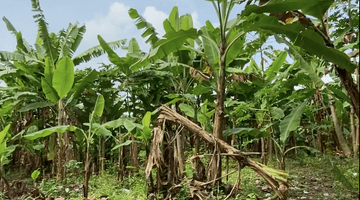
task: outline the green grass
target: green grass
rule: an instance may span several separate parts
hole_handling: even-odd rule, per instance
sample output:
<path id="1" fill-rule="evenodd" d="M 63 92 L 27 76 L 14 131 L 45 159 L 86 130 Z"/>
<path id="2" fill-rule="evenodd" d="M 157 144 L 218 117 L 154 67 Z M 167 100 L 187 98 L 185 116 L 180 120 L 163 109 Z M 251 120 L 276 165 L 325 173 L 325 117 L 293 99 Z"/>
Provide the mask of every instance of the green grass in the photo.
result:
<path id="1" fill-rule="evenodd" d="M 139 173 L 133 174 L 128 178 L 123 179 L 122 181 L 118 181 L 116 174 L 104 171 L 98 175 L 91 175 L 89 183 L 89 198 L 99 199 L 103 195 L 108 197 L 111 199 L 146 199 L 146 183 L 143 174 Z M 43 180 L 40 185 L 41 192 L 47 196 L 56 197 L 62 196 L 67 199 L 78 200 L 82 199 L 83 192 L 82 188 L 83 180 L 82 176 L 78 177 L 73 175 L 65 180 L 58 182 L 54 179 L 47 180 Z"/>

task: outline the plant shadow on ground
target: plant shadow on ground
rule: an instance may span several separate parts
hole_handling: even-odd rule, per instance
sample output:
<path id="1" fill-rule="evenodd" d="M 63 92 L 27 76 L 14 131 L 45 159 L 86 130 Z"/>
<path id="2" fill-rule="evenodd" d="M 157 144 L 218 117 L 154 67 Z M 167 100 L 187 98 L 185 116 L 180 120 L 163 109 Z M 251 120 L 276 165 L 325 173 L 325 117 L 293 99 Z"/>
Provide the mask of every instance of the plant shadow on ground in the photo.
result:
<path id="1" fill-rule="evenodd" d="M 286 159 L 286 170 L 289 175 L 289 200 L 302 199 L 332 199 L 353 200 L 359 198 L 359 157 L 355 158 L 347 159 L 336 157 L 330 157 L 353 187 L 352 189 L 345 187 L 343 183 L 339 181 L 331 171 L 331 167 L 325 156 L 316 156 L 298 155 L 291 158 Z M 117 180 L 116 169 L 113 167 L 97 175 L 92 175 L 89 184 L 90 189 L 89 197 L 92 199 L 101 199 L 100 197 L 105 196 L 112 200 L 129 199 L 146 199 L 146 192 L 147 188 L 144 176 L 144 170 L 143 166 L 138 173 L 134 173 L 120 181 Z M 68 175 L 66 179 L 57 182 L 55 178 L 49 179 L 44 179 L 36 184 L 40 187 L 41 193 L 48 197 L 63 197 L 67 199 L 82 199 L 82 190 L 83 176 L 76 173 Z M 233 195 L 230 199 L 250 200 L 273 196 L 272 192 L 268 190 L 264 191 L 266 185 L 265 181 L 250 168 L 245 167 L 241 171 L 241 180 L 239 193 Z M 177 199 L 190 199 L 189 188 L 186 186 L 178 191 Z M 224 185 L 228 183 L 235 183 L 239 173 L 233 173 L 228 178 L 223 180 Z M 231 172 L 238 169 L 237 163 L 230 159 L 228 172 Z M 219 191 L 217 196 L 218 199 L 223 199 L 227 196 L 223 191 Z M 11 180 L 20 179 L 19 175 L 15 177 L 13 172 L 7 175 Z M 191 166 L 188 165 L 186 174 L 191 177 Z M 224 163 L 223 168 L 223 174 L 227 173 L 226 166 Z M 275 167 L 275 162 L 271 161 L 268 166 Z M 22 177 L 22 180 L 28 180 L 31 185 L 31 179 Z M 255 160 L 260 161 L 256 157 Z M 214 191 L 218 191 L 215 187 Z"/>

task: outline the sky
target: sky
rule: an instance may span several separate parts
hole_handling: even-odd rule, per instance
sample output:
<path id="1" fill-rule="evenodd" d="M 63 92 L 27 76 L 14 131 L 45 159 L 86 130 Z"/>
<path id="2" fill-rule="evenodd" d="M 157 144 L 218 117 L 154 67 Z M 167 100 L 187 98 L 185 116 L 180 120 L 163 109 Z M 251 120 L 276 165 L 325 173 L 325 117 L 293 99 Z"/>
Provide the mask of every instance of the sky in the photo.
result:
<path id="1" fill-rule="evenodd" d="M 180 16 L 187 13 L 192 15 L 195 28 L 199 28 L 204 25 L 208 19 L 215 25 L 219 25 L 216 14 L 211 2 L 203 0 L 111 0 L 64 0 L 60 1 L 48 0 L 40 0 L 40 5 L 45 17 L 50 32 L 58 33 L 62 29 L 66 29 L 70 23 L 78 22 L 81 25 L 85 24 L 87 30 L 81 43 L 74 55 L 77 55 L 91 47 L 98 45 L 97 35 L 100 35 L 108 42 L 121 39 L 127 39 L 136 38 L 142 51 L 148 52 L 150 46 L 144 43 L 146 39 L 141 38 L 142 30 L 138 30 L 135 25 L 135 20 L 131 19 L 128 14 L 128 9 L 133 8 L 149 22 L 153 24 L 160 36 L 165 33 L 162 26 L 163 21 L 167 18 L 173 7 L 177 5 Z M 31 11 L 31 0 L 1 0 L 0 14 L 1 18 L 4 16 L 12 23 L 16 30 L 21 32 L 24 39 L 32 46 L 35 42 L 37 31 L 37 26 L 33 18 L 34 12 Z M 13 52 L 16 48 L 16 38 L 7 29 L 5 24 L 2 20 L 0 23 L 0 50 Z M 89 67 L 96 68 L 101 63 L 109 63 L 107 56 L 104 55 L 84 64 L 79 65 L 80 70 Z M 229 19 L 235 18 L 237 14 L 241 13 L 243 6 L 236 5 L 233 9 Z M 279 49 L 283 49 L 284 45 L 279 45 L 272 39 L 267 42 Z M 120 49 L 115 51 L 121 56 L 125 56 L 127 51 Z M 259 63 L 260 57 L 258 56 L 254 59 Z"/>
<path id="2" fill-rule="evenodd" d="M 128 14 L 128 10 L 132 8 L 136 9 L 147 21 L 153 24 L 161 37 L 164 33 L 162 23 L 168 16 L 174 6 L 178 6 L 180 15 L 188 13 L 192 15 L 195 28 L 200 28 L 208 20 L 216 22 L 216 14 L 211 3 L 203 0 L 120 0 L 116 1 L 112 0 L 71 0 L 54 1 L 50 0 L 40 0 L 40 4 L 45 16 L 46 21 L 48 22 L 49 32 L 53 32 L 57 33 L 62 29 L 66 29 L 70 23 L 79 22 L 79 25 L 85 24 L 87 30 L 81 43 L 78 49 L 74 54 L 77 55 L 89 48 L 98 45 L 97 35 L 101 35 L 107 42 L 126 38 L 128 42 L 133 36 L 139 43 L 142 51 L 147 52 L 150 46 L 145 44 L 145 39 L 141 38 L 142 30 L 138 30 L 135 25 L 135 20 L 131 19 Z M 32 16 L 36 13 L 31 11 L 31 0 L 2 0 L 2 5 L 0 8 L 0 17 L 5 16 L 22 35 L 29 44 L 34 44 L 37 32 L 37 26 Z M 0 50 L 5 51 L 14 51 L 16 47 L 16 38 L 7 29 L 4 22 L 0 21 Z M 84 66 L 95 65 L 102 62 L 107 62 L 107 56 L 101 57 Z M 123 50 L 117 50 L 117 54 L 123 56 L 127 53 Z M 236 16 L 236 9 L 234 9 L 233 16 Z"/>

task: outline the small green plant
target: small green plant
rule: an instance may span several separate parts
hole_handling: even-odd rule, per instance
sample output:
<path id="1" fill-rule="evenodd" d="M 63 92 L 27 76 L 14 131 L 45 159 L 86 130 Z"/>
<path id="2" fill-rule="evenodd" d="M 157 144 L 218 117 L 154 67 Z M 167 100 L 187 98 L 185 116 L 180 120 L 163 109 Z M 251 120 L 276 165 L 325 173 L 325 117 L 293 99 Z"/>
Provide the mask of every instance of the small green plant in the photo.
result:
<path id="1" fill-rule="evenodd" d="M 248 193 L 246 200 L 257 200 L 258 199 L 256 195 L 257 194 L 251 193 L 249 195 Z"/>
<path id="2" fill-rule="evenodd" d="M 36 180 L 40 174 L 40 171 L 38 170 L 34 170 L 31 175 L 32 180 L 34 181 L 34 185 L 36 186 Z"/>

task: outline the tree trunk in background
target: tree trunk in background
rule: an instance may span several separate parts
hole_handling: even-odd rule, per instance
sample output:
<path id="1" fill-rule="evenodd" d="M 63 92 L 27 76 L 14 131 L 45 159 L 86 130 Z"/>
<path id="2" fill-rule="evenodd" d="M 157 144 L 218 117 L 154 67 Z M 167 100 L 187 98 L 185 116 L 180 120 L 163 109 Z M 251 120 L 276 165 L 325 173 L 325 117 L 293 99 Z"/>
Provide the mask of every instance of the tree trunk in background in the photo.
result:
<path id="1" fill-rule="evenodd" d="M 117 177 L 118 181 L 122 180 L 124 175 L 123 170 L 123 146 L 119 148 L 118 163 L 119 163 L 118 166 L 118 173 Z M 121 145 L 122 141 L 122 136 L 120 132 L 119 134 L 119 142 Z"/>
<path id="2" fill-rule="evenodd" d="M 126 163 L 127 165 L 126 156 L 127 146 L 123 146 L 119 148 L 119 158 L 118 156 L 119 161 L 118 176 L 118 180 L 123 180 L 123 178 L 126 174 Z M 121 132 L 119 135 L 119 142 L 120 144 L 123 143 L 123 136 L 124 136 Z"/>
<path id="3" fill-rule="evenodd" d="M 268 129 L 267 127 L 268 136 L 269 134 L 268 139 L 268 160 L 269 162 L 272 158 L 273 148 L 272 131 L 272 129 L 271 125 Z M 271 124 L 271 121 L 270 122 Z"/>
<path id="4" fill-rule="evenodd" d="M 224 111 L 225 89 L 225 55 L 224 57 L 226 43 L 223 43 L 220 48 L 220 65 L 219 70 L 220 72 L 217 78 L 217 98 L 216 103 L 215 114 L 213 134 L 216 138 L 222 139 L 222 136 L 224 128 L 224 116 L 225 112 Z M 221 156 L 217 153 L 220 151 L 217 151 L 218 147 L 213 148 L 217 150 L 215 151 L 211 152 L 217 154 L 213 156 L 212 155 L 211 162 L 211 166 L 210 166 L 208 179 L 210 180 L 214 180 L 220 177 L 221 177 L 222 168 L 221 163 Z M 218 179 L 220 180 L 214 182 L 214 184 L 220 184 L 222 179 Z"/>
<path id="5" fill-rule="evenodd" d="M 266 140 L 263 136 L 261 139 L 261 156 L 262 164 L 266 165 L 267 164 L 266 149 Z"/>
<path id="6" fill-rule="evenodd" d="M 350 115 L 350 122 L 351 134 L 352 140 L 353 152 L 355 156 L 356 154 L 356 127 L 354 117 L 354 110 L 353 106 L 350 106 L 351 110 Z"/>
<path id="7" fill-rule="evenodd" d="M 353 156 L 356 156 L 359 151 L 359 138 L 360 122 L 360 117 L 358 114 L 357 116 L 356 131 L 356 143 L 355 150 L 356 154 Z M 358 91 L 360 91 L 359 75 L 359 66 L 358 66 L 355 71 L 357 84 L 358 88 Z"/>
<path id="8" fill-rule="evenodd" d="M 359 91 L 358 86 L 354 81 L 351 74 L 344 69 L 338 68 L 340 67 L 335 67 L 335 69 L 341 81 L 349 96 L 351 101 L 351 105 L 354 107 L 357 117 L 359 117 Z"/>
<path id="9" fill-rule="evenodd" d="M 232 136 L 231 142 L 231 146 L 235 146 L 234 145 L 236 142 L 237 144 L 235 134 L 232 134 L 231 138 Z M 234 117 L 233 120 L 233 128 L 236 128 L 236 121 Z"/>
<path id="10" fill-rule="evenodd" d="M 314 100 L 315 104 L 317 107 L 318 108 L 316 112 L 315 111 L 314 116 L 316 123 L 318 126 L 323 125 L 324 119 L 326 115 L 326 110 L 322 109 L 318 109 L 321 108 L 324 105 L 322 93 L 321 94 L 320 88 L 316 88 L 316 91 L 314 95 Z M 317 145 L 317 149 L 321 152 L 325 151 L 324 150 L 324 146 L 322 132 L 323 134 L 324 130 L 323 128 L 317 130 L 317 137 L 316 141 Z"/>
<path id="11" fill-rule="evenodd" d="M 65 176 L 65 171 L 64 166 L 68 161 L 73 160 L 72 149 L 72 148 L 69 135 L 71 133 L 68 131 L 66 131 L 62 134 L 58 133 L 57 153 L 57 158 L 56 156 L 57 164 L 57 177 L 60 178 L 60 176 Z M 59 117 L 58 125 L 68 125 L 68 118 L 65 107 L 64 108 L 64 104 L 62 101 L 57 105 L 59 105 L 58 110 L 59 108 L 59 113 L 58 119 Z M 63 137 L 58 137 L 61 136 Z"/>
<path id="12" fill-rule="evenodd" d="M 131 135 L 130 137 L 132 141 L 132 143 L 130 145 L 130 158 L 131 166 L 135 167 L 133 171 L 136 171 L 136 173 L 139 169 L 138 151 L 138 145 L 137 145 L 135 137 Z"/>
<path id="13" fill-rule="evenodd" d="M 355 153 L 354 157 L 355 155 L 356 157 L 359 151 L 359 133 L 360 129 L 359 122 L 360 124 L 359 117 L 357 117 L 356 131 L 356 135 L 355 142 L 356 140 L 355 149 L 354 151 Z"/>
<path id="14" fill-rule="evenodd" d="M 99 156 L 98 154 L 99 158 L 99 171 L 101 171 L 105 170 L 105 161 L 104 163 L 105 159 L 105 140 L 103 136 L 100 136 L 99 139 Z"/>
<path id="15" fill-rule="evenodd" d="M 105 170 L 105 137 L 103 136 L 99 136 L 99 172 Z M 101 117 L 101 123 L 103 124 L 107 122 L 107 118 L 105 117 Z"/>
<path id="16" fill-rule="evenodd" d="M 87 199 L 88 195 L 89 188 L 88 185 L 90 177 L 90 167 L 89 152 L 88 148 L 90 147 L 87 147 L 86 157 L 85 161 L 85 165 L 84 180 L 83 191 L 83 195 L 84 199 Z"/>
<path id="17" fill-rule="evenodd" d="M 346 142 L 346 141 L 342 132 L 342 129 L 339 124 L 338 119 L 336 115 L 334 101 L 332 100 L 330 100 L 330 104 L 331 112 L 332 117 L 335 129 L 335 131 L 337 138 L 339 142 L 339 145 L 345 156 L 348 157 L 351 155 L 351 152 L 349 147 Z"/>
<path id="18" fill-rule="evenodd" d="M 181 129 L 179 133 L 176 133 L 176 149 L 174 149 L 176 153 L 176 157 L 174 157 L 178 160 L 180 172 L 179 175 L 182 179 L 183 175 L 183 174 L 185 170 L 185 158 L 183 146 L 183 137 L 184 131 L 182 130 Z"/>

